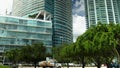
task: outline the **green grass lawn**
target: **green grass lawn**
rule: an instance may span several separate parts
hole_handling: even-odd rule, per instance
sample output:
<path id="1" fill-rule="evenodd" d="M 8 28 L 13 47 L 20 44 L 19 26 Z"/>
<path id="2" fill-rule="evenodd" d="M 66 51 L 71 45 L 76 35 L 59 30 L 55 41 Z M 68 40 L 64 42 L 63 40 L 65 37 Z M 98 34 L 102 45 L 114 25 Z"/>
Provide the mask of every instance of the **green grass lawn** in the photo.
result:
<path id="1" fill-rule="evenodd" d="M 0 65 L 0 68 L 11 68 L 11 67 L 3 65 Z"/>

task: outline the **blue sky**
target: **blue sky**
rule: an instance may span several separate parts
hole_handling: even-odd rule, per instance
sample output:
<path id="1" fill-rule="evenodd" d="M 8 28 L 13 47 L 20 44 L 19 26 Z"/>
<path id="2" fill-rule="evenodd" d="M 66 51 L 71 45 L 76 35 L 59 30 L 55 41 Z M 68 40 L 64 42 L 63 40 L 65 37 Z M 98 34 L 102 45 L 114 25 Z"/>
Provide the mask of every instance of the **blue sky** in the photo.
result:
<path id="1" fill-rule="evenodd" d="M 73 16 L 73 34 L 74 38 L 73 36 L 74 41 L 75 41 L 77 37 L 85 32 L 86 28 L 85 16 L 85 12 L 84 8 L 85 10 L 84 5 L 84 0 L 72 0 L 73 2 L 73 10 L 72 8 Z"/>
<path id="2" fill-rule="evenodd" d="M 73 14 L 73 34 L 74 38 L 73 36 L 74 41 L 75 41 L 77 37 L 85 32 L 86 28 L 85 17 L 84 4 L 84 0 L 72 0 L 73 2 L 73 10 L 72 8 Z M 12 6 L 12 1 L 14 0 L 0 0 L 0 15 L 5 15 L 7 9 L 7 13 L 11 12 Z"/>
<path id="3" fill-rule="evenodd" d="M 73 9 L 73 14 L 77 14 L 81 16 L 85 16 L 84 5 L 84 0 L 72 0 L 73 2 L 73 7 L 72 11 Z"/>

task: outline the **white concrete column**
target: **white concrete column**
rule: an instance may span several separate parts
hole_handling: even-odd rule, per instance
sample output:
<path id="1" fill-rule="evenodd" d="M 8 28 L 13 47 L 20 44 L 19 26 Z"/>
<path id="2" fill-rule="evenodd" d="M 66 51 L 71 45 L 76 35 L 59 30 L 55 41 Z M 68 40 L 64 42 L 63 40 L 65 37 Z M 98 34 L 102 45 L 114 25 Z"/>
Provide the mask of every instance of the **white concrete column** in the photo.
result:
<path id="1" fill-rule="evenodd" d="M 113 0 L 111 0 L 111 3 L 113 15 L 114 22 L 116 25 L 116 21 L 114 9 Z"/>
<path id="2" fill-rule="evenodd" d="M 36 19 L 37 19 L 41 13 L 41 12 L 40 10 L 38 14 L 35 18 Z"/>
<path id="3" fill-rule="evenodd" d="M 46 19 L 46 12 L 44 12 L 44 22 Z"/>
<path id="4" fill-rule="evenodd" d="M 109 18 L 108 13 L 107 4 L 106 0 L 104 0 L 105 4 L 106 15 L 107 23 L 108 25 L 109 23 Z"/>
<path id="5" fill-rule="evenodd" d="M 96 2 L 97 1 L 93 0 L 94 4 L 94 6 L 95 18 L 96 26 L 97 24 L 98 21 L 97 20 L 97 15 L 96 6 Z"/>

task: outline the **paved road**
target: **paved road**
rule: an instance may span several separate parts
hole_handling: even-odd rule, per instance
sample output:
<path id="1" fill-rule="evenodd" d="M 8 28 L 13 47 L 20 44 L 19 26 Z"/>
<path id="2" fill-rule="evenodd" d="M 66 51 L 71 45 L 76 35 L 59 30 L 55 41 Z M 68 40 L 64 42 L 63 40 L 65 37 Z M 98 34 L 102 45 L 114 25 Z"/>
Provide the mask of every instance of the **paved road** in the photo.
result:
<path id="1" fill-rule="evenodd" d="M 33 67 L 17 67 L 20 68 L 35 68 Z M 81 67 L 68 67 L 71 68 L 83 68 Z M 84 67 L 87 68 L 98 68 L 96 67 Z M 106 67 L 100 67 L 103 68 L 108 68 Z M 43 68 L 41 67 L 36 67 L 39 68 Z M 64 68 L 68 68 L 66 67 L 61 67 Z"/>

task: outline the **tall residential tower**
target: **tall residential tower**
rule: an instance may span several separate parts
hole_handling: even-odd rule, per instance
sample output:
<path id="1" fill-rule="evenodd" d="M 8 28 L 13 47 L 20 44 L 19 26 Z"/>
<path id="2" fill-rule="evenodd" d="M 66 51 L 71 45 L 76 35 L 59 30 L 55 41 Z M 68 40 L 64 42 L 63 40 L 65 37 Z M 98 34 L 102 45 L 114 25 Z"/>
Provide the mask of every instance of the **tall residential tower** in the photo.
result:
<path id="1" fill-rule="evenodd" d="M 91 26 L 95 25 L 99 22 L 108 24 L 111 23 L 116 23 L 114 24 L 120 23 L 120 0 L 85 0 L 85 9 L 86 13 L 87 25 L 88 28 Z"/>
<path id="2" fill-rule="evenodd" d="M 53 22 L 53 45 L 59 45 L 65 43 L 71 43 L 73 41 L 72 26 L 72 0 L 54 0 L 54 7 Z"/>
<path id="3" fill-rule="evenodd" d="M 38 19 L 48 20 L 52 20 L 53 35 L 52 39 L 53 39 L 52 41 L 53 45 L 60 45 L 64 43 L 72 43 L 73 39 L 72 28 L 72 0 L 13 0 L 13 6 L 12 15 L 16 16 L 25 17 L 33 18 Z"/>

